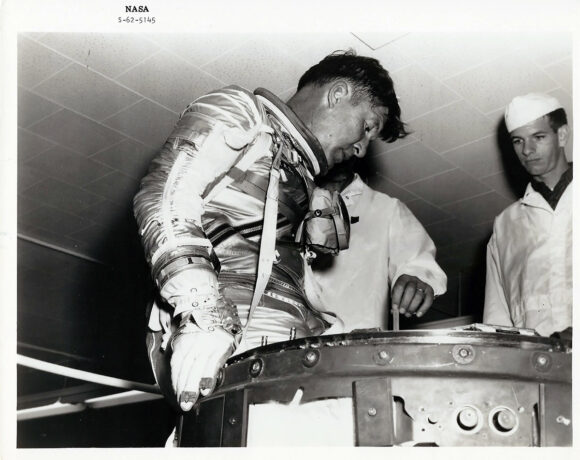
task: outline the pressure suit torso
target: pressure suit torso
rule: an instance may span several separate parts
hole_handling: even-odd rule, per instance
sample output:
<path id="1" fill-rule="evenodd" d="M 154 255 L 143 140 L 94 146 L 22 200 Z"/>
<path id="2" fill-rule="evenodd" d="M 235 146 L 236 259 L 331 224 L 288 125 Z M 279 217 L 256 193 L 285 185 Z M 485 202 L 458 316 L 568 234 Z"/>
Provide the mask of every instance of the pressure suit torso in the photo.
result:
<path id="1" fill-rule="evenodd" d="M 326 168 L 326 162 L 320 146 L 293 113 L 272 95 L 265 91 L 258 96 L 239 87 L 231 86 L 202 96 L 188 106 L 143 180 L 134 202 L 139 230 L 154 280 L 161 292 L 185 268 L 192 273 L 192 285 L 178 286 L 172 309 L 165 305 L 163 297 L 154 304 L 149 325 L 153 331 L 167 330 L 172 318 L 190 308 L 193 293 L 205 292 L 204 284 L 217 282 L 220 293 L 236 305 L 241 324 L 245 326 L 256 278 L 264 215 L 264 205 L 274 152 L 281 152 L 280 174 L 275 256 L 271 275 L 262 299 L 253 313 L 242 349 L 297 337 L 321 334 L 329 324 L 309 304 L 303 292 L 304 262 L 295 233 L 308 210 L 314 176 Z"/>

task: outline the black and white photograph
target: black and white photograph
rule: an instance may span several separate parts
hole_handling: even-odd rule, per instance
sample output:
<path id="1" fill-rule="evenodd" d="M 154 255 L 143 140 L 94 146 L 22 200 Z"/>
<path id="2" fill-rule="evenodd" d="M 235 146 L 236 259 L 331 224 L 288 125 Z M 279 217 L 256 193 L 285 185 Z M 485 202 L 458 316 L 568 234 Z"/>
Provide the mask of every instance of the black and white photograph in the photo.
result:
<path id="1" fill-rule="evenodd" d="M 1 226 L 2 289 L 10 294 L 3 310 L 2 383 L 6 390 L 1 403 L 5 455 L 87 448 L 152 448 L 163 457 L 187 448 L 297 448 L 408 447 L 566 447 L 561 455 L 573 457 L 573 255 L 574 78 L 577 4 L 558 0 L 559 13 L 533 0 L 533 13 L 515 6 L 503 15 L 497 1 L 497 24 L 481 27 L 495 16 L 488 9 L 469 13 L 474 26 L 433 26 L 429 20 L 395 26 L 387 17 L 397 4 L 371 2 L 377 14 L 366 27 L 359 14 L 347 21 L 355 2 L 340 2 L 340 27 L 323 15 L 332 3 L 282 17 L 287 8 L 235 19 L 242 5 L 223 2 L 223 25 L 214 7 L 205 15 L 201 3 L 174 12 L 180 26 L 172 27 L 167 5 L 105 2 L 105 27 L 12 24 L 5 33 L 3 71 L 2 214 L 9 216 Z M 252 28 L 254 17 L 270 19 Z"/>

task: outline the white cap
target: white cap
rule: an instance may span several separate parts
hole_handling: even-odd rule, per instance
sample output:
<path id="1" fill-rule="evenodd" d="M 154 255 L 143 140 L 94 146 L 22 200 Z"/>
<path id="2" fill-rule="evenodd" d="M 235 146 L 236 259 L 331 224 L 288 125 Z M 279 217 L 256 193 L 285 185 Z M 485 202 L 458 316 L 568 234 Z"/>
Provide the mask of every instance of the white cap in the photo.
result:
<path id="1" fill-rule="evenodd" d="M 555 97 L 539 93 L 530 93 L 530 94 L 515 97 L 507 107 L 505 113 L 505 121 L 508 133 L 535 120 L 549 113 L 563 107 Z"/>

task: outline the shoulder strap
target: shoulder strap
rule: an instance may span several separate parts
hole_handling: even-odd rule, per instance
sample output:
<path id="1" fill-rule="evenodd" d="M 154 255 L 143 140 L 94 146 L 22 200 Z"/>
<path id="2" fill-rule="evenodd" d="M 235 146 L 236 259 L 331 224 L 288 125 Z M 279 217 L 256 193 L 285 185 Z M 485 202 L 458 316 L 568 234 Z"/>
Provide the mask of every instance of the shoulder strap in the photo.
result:
<path id="1" fill-rule="evenodd" d="M 264 210 L 264 218 L 261 238 L 256 282 L 246 324 L 240 338 L 240 344 L 244 339 L 246 334 L 256 307 L 261 300 L 271 275 L 275 254 L 276 232 L 276 225 L 278 210 L 278 195 L 279 189 L 280 169 L 283 147 L 283 142 L 279 142 L 278 149 L 274 155 L 271 168 L 266 196 L 266 200 Z"/>

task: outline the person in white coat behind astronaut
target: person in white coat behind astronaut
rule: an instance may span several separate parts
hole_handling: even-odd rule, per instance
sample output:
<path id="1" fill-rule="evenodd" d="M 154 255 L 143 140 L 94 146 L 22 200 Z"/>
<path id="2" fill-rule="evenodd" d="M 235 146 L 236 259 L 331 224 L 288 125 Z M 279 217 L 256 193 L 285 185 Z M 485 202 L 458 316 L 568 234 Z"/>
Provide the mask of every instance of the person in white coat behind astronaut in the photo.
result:
<path id="1" fill-rule="evenodd" d="M 534 329 L 541 335 L 546 336 L 564 331 L 563 335 L 571 335 L 572 316 L 572 163 L 568 162 L 565 151 L 570 132 L 565 111 L 557 98 L 544 94 L 532 93 L 514 98 L 505 111 L 505 122 L 517 157 L 531 178 L 523 197 L 505 210 L 495 219 L 493 233 L 487 247 L 487 271 L 483 322 L 490 324 Z"/>
<path id="2" fill-rule="evenodd" d="M 435 245 L 421 224 L 402 202 L 368 186 L 359 175 L 353 172 L 353 164 L 346 163 L 336 166 L 320 181 L 320 185 L 331 191 L 339 191 L 345 202 L 352 220 L 349 249 L 333 257 L 321 257 L 313 263 L 313 288 L 321 304 L 326 305 L 344 321 L 346 332 L 358 329 L 388 329 L 390 308 L 408 317 L 415 315 L 419 318 L 427 312 L 436 297 L 446 293 L 447 277 L 435 260 L 436 250 Z"/>

